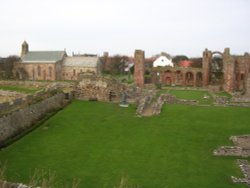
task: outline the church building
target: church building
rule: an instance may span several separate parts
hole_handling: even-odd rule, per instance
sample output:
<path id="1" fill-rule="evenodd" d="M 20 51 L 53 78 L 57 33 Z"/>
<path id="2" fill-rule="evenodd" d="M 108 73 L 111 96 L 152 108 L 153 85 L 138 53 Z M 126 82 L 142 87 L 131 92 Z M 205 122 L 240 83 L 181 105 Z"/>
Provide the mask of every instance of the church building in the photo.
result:
<path id="1" fill-rule="evenodd" d="M 21 57 L 20 61 L 15 63 L 14 68 L 14 74 L 17 79 L 38 80 L 48 80 L 52 81 L 57 80 L 76 80 L 79 73 L 83 73 L 86 72 L 94 74 L 100 74 L 100 62 L 99 57 L 95 56 L 82 55 L 78 55 L 68 56 L 66 51 L 29 51 L 29 45 L 25 40 L 22 45 Z"/>

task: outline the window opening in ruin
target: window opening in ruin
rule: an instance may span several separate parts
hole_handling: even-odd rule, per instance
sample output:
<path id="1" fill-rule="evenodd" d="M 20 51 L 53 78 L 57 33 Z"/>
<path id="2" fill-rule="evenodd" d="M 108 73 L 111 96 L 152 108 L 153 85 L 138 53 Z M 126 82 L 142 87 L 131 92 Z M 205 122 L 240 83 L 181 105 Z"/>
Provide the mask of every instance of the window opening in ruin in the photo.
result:
<path id="1" fill-rule="evenodd" d="M 223 58 L 221 54 L 216 54 L 218 53 L 214 54 L 210 63 L 210 84 L 215 85 L 221 85 L 223 82 Z"/>

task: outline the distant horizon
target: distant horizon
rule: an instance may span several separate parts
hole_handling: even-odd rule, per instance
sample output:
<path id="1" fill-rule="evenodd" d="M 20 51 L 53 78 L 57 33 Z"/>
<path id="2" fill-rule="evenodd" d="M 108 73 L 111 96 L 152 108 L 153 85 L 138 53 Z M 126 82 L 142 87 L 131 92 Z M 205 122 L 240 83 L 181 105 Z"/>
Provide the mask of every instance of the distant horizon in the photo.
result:
<path id="1" fill-rule="evenodd" d="M 205 48 L 201 51 L 200 55 L 192 56 L 190 56 L 186 54 L 172 54 L 165 51 L 161 51 L 157 53 L 157 52 L 154 54 L 147 55 L 147 51 L 146 51 L 143 49 L 134 49 L 134 50 L 132 54 L 118 53 L 111 53 L 108 51 L 104 51 L 101 53 L 88 52 L 78 51 L 72 51 L 70 52 L 66 49 L 68 48 L 60 49 L 31 49 L 30 46 L 29 42 L 25 40 L 28 43 L 29 47 L 29 51 L 66 51 L 66 52 L 68 56 L 72 56 L 73 54 L 76 55 L 81 54 L 79 55 L 88 54 L 100 56 L 104 56 L 102 55 L 106 52 L 108 52 L 109 56 L 117 56 L 115 55 L 124 56 L 133 57 L 134 55 L 134 51 L 137 50 L 143 50 L 145 53 L 145 58 L 155 57 L 155 56 L 159 55 L 163 52 L 168 54 L 173 57 L 176 56 L 186 56 L 189 58 L 197 58 L 202 57 L 203 51 L 206 49 L 207 49 L 214 52 L 214 51 L 218 51 L 222 53 L 223 53 L 225 48 L 230 48 L 230 54 L 233 55 L 243 55 L 250 52 L 246 51 L 239 54 L 237 53 L 232 53 L 232 49 L 230 47 L 226 47 L 220 50 L 212 49 Z M 1 58 L 5 58 L 11 56 L 20 56 L 21 52 L 21 45 L 24 41 L 19 45 L 20 50 L 19 48 L 20 52 L 17 54 L 11 54 L 4 56 L 2 56 L 0 55 Z"/>
<path id="2" fill-rule="evenodd" d="M 156 0 L 152 1 L 132 0 L 123 1 L 121 0 L 86 0 L 82 1 L 78 0 L 61 0 L 60 3 L 55 0 L 45 0 L 41 1 L 27 0 L 20 1 L 15 0 L 1 2 L 0 23 L 1 27 L 0 34 L 0 57 L 6 57 L 12 55 L 20 55 L 22 43 L 25 39 L 28 43 L 31 51 L 66 50 L 67 54 L 78 53 L 86 53 L 102 55 L 105 51 L 112 55 L 124 55 L 133 56 L 135 48 L 145 51 L 145 56 L 148 57 L 165 52 L 173 56 L 178 55 L 185 55 L 189 57 L 201 57 L 203 52 L 206 48 L 213 51 L 219 51 L 223 52 L 225 48 L 230 47 L 231 54 L 242 55 L 250 50 L 250 24 L 248 24 L 250 16 L 250 0 L 210 0 L 206 1 L 194 0 Z"/>

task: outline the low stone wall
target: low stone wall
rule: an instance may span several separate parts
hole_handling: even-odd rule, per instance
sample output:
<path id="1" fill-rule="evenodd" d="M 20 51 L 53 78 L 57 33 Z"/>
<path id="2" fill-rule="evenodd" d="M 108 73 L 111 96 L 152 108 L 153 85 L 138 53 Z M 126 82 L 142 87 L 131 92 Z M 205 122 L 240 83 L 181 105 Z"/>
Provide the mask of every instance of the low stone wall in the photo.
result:
<path id="1" fill-rule="evenodd" d="M 52 83 L 50 82 L 45 82 L 29 81 L 16 81 L 12 80 L 14 81 L 6 80 L 0 80 L 0 85 L 16 86 L 23 86 L 32 87 L 43 88 L 49 85 L 50 84 Z"/>
<path id="2" fill-rule="evenodd" d="M 2 117 L 4 115 L 16 110 L 20 108 L 24 108 L 25 107 L 43 100 L 48 98 L 60 92 L 61 92 L 60 89 L 52 87 L 51 88 L 47 88 L 46 90 L 36 92 L 35 94 L 31 95 L 20 95 L 19 98 L 16 98 L 11 100 L 7 102 L 0 103 L 0 117 Z"/>
<path id="3" fill-rule="evenodd" d="M 136 114 L 139 116 L 141 116 L 148 105 L 150 105 L 150 104 L 156 93 L 155 90 L 150 90 L 141 94 L 140 98 L 138 98 Z"/>
<path id="4" fill-rule="evenodd" d="M 230 99 L 228 97 L 224 96 L 214 96 L 216 106 L 217 105 L 227 105 L 230 101 Z"/>
<path id="5" fill-rule="evenodd" d="M 47 113 L 63 107 L 65 104 L 66 106 L 65 98 L 65 94 L 63 93 L 59 93 L 55 95 L 42 101 L 36 103 L 12 112 L 0 118 L 0 146 L 3 146 L 6 142 L 7 140 L 20 134 L 33 126 L 34 123 L 44 117 Z"/>
<path id="6" fill-rule="evenodd" d="M 250 103 L 250 98 L 237 98 L 233 97 L 231 101 L 233 102 L 246 103 Z"/>
<path id="7" fill-rule="evenodd" d="M 246 157 L 250 157 L 250 135 L 241 135 L 239 136 L 232 136 L 231 135 L 230 140 L 232 140 L 235 146 L 223 146 L 215 150 L 214 150 L 213 154 L 217 156 L 233 156 Z M 246 183 L 249 187 L 250 185 L 250 166 L 247 160 L 238 159 L 237 162 L 244 176 L 244 178 L 239 178 L 232 176 L 231 177 L 232 181 L 235 183 Z"/>
<path id="8" fill-rule="evenodd" d="M 153 106 L 153 114 L 156 115 L 160 114 L 161 112 L 161 111 L 163 104 L 167 103 L 170 104 L 183 104 L 192 105 L 196 105 L 199 103 L 195 100 L 192 100 L 178 99 L 174 96 L 170 94 L 161 94 L 154 105 Z"/>
<path id="9" fill-rule="evenodd" d="M 13 183 L 5 181 L 0 180 L 0 188 L 33 188 L 30 186 L 28 186 L 21 183 Z"/>
<path id="10" fill-rule="evenodd" d="M 244 177 L 245 178 L 238 178 L 233 176 L 231 177 L 233 182 L 236 183 L 246 183 L 249 187 L 250 185 L 250 166 L 247 160 L 238 159 L 237 162 L 237 163 L 240 168 L 242 173 L 243 173 Z"/>
<path id="11" fill-rule="evenodd" d="M 120 83 L 116 80 L 111 78 L 107 78 L 95 75 L 80 75 L 79 77 L 79 81 L 76 87 L 75 96 L 78 99 L 90 100 L 111 101 L 119 101 L 120 99 L 120 92 L 122 92 L 124 88 L 125 90 L 125 85 Z"/>
<path id="12" fill-rule="evenodd" d="M 250 135 L 241 135 L 239 136 L 234 136 L 230 137 L 230 140 L 232 140 L 235 146 L 222 146 L 215 150 L 213 151 L 214 155 L 219 156 L 235 156 L 246 157 L 250 157 Z"/>
<path id="13" fill-rule="evenodd" d="M 242 154 L 242 148 L 237 146 L 221 146 L 223 147 L 218 148 L 220 149 L 214 150 L 213 154 L 216 156 L 241 156 Z"/>

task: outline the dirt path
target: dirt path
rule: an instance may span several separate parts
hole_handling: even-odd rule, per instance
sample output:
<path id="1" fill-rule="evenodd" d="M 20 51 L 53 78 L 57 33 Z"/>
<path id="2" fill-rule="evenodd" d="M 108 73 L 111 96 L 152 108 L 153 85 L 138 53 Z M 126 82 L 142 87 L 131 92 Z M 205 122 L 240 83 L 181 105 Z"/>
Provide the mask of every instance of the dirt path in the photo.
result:
<path id="1" fill-rule="evenodd" d="M 152 109 L 153 103 L 151 103 L 151 104 L 147 106 L 144 110 L 142 114 L 142 116 L 152 116 L 153 114 L 153 107 Z"/>

